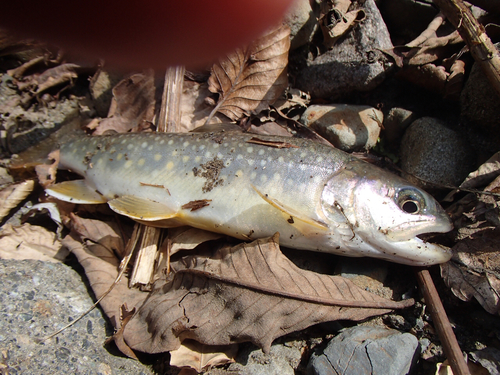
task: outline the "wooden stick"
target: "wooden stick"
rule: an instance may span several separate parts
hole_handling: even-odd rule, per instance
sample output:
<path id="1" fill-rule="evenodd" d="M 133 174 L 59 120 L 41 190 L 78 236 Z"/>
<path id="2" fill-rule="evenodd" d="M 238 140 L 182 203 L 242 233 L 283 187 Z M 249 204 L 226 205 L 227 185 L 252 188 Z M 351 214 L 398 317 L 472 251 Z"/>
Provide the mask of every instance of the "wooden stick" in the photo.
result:
<path id="1" fill-rule="evenodd" d="M 473 15 L 469 8 L 464 4 L 462 0 L 434 0 L 434 2 L 458 31 L 468 46 L 473 57 L 487 77 L 495 91 L 500 97 L 500 55 L 495 47 L 487 35 L 484 28 Z"/>
<path id="2" fill-rule="evenodd" d="M 470 375 L 470 373 L 457 340 L 447 316 L 428 269 L 421 269 L 417 271 L 417 278 L 425 300 L 441 342 L 442 343 L 444 352 L 447 357 L 454 375 Z"/>
<path id="3" fill-rule="evenodd" d="M 181 115 L 180 110 L 180 104 L 183 87 L 185 68 L 184 66 L 173 67 L 167 68 L 163 93 L 162 101 L 157 129 L 157 132 L 176 132 L 179 124 Z"/>

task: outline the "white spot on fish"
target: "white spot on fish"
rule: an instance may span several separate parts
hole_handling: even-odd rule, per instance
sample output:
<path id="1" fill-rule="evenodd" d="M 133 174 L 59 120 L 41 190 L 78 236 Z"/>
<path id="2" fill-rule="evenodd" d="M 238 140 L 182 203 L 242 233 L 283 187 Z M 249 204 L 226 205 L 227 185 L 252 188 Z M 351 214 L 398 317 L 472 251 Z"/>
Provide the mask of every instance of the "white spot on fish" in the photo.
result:
<path id="1" fill-rule="evenodd" d="M 97 164 L 100 165 L 103 163 L 103 159 L 101 158 L 100 157 L 97 161 Z"/>
<path id="2" fill-rule="evenodd" d="M 199 148 L 200 152 L 201 151 L 205 149 L 205 145 L 201 145 Z"/>
<path id="3" fill-rule="evenodd" d="M 148 145 L 148 143 L 147 142 L 143 142 L 141 145 L 142 148 L 146 148 Z"/>
<path id="4" fill-rule="evenodd" d="M 177 152 L 179 151 L 176 150 L 172 151 L 171 155 L 174 156 L 175 156 L 179 153 Z"/>
<path id="5" fill-rule="evenodd" d="M 150 145 L 148 148 L 149 152 L 150 151 L 153 149 L 154 145 Z"/>
<path id="6" fill-rule="evenodd" d="M 262 174 L 260 177 L 261 182 L 263 183 L 267 182 L 268 178 L 265 174 Z"/>
<path id="7" fill-rule="evenodd" d="M 132 150 L 134 147 L 135 146 L 131 143 L 130 142 L 127 146 L 128 151 L 129 150 Z"/>
<path id="8" fill-rule="evenodd" d="M 160 154 L 155 154 L 154 159 L 155 161 L 159 161 L 162 157 L 162 155 Z"/>
<path id="9" fill-rule="evenodd" d="M 213 148 L 217 149 L 218 147 L 219 149 L 219 145 L 220 144 L 217 143 L 213 144 Z"/>
<path id="10" fill-rule="evenodd" d="M 248 159 L 247 161 L 250 166 L 254 164 L 254 160 L 252 159 Z"/>
<path id="11" fill-rule="evenodd" d="M 170 145 L 171 145 L 175 142 L 171 139 L 170 139 L 167 144 Z"/>
<path id="12" fill-rule="evenodd" d="M 281 156 L 278 158 L 278 162 L 281 163 L 285 162 L 284 161 L 284 157 L 282 156 Z"/>
<path id="13" fill-rule="evenodd" d="M 273 180 L 274 179 L 278 181 L 282 180 L 281 179 L 281 177 L 279 173 L 275 173 L 273 176 Z"/>
<path id="14" fill-rule="evenodd" d="M 264 167 L 266 165 L 267 161 L 265 160 L 261 160 L 260 163 L 260 165 Z"/>
<path id="15" fill-rule="evenodd" d="M 243 176 L 243 172 L 242 170 L 238 170 L 235 174 L 236 177 L 241 177 Z"/>
<path id="16" fill-rule="evenodd" d="M 243 155 L 242 154 L 238 154 L 236 158 L 238 160 L 239 160 L 243 159 Z"/>
<path id="17" fill-rule="evenodd" d="M 252 173 L 251 171 L 250 178 L 251 180 L 252 178 L 252 180 L 256 178 L 257 173 L 254 171 Z"/>
<path id="18" fill-rule="evenodd" d="M 212 155 L 213 154 L 209 151 L 208 150 L 205 154 L 206 159 L 207 158 L 210 158 Z"/>
<path id="19" fill-rule="evenodd" d="M 247 149 L 246 149 L 248 153 L 252 153 L 253 151 L 253 147 L 247 147 Z"/>
<path id="20" fill-rule="evenodd" d="M 186 155 L 187 156 L 183 156 L 182 160 L 185 164 L 188 160 L 189 162 L 190 157 Z"/>
<path id="21" fill-rule="evenodd" d="M 132 160 L 128 160 L 124 165 L 124 168 L 127 169 L 131 167 L 133 163 Z"/>
<path id="22" fill-rule="evenodd" d="M 161 143 L 161 145 L 165 143 L 165 141 L 163 138 L 159 143 L 160 145 Z"/>
<path id="23" fill-rule="evenodd" d="M 197 163 L 201 161 L 201 157 L 200 156 L 196 156 L 195 158 L 195 162 Z"/>
<path id="24" fill-rule="evenodd" d="M 323 161 L 323 157 L 322 156 L 318 156 L 316 159 L 316 162 L 319 163 Z"/>
<path id="25" fill-rule="evenodd" d="M 303 151 L 302 153 L 301 151 L 300 157 L 303 158 L 307 155 L 307 152 Z"/>
<path id="26" fill-rule="evenodd" d="M 116 160 L 118 161 L 122 159 L 123 155 L 124 154 L 120 153 L 116 156 Z"/>
<path id="27" fill-rule="evenodd" d="M 260 150 L 259 150 L 258 154 L 260 155 L 264 155 L 265 151 L 262 149 Z"/>
<path id="28" fill-rule="evenodd" d="M 187 147 L 189 144 L 189 142 L 187 141 L 183 143 L 183 147 Z"/>
<path id="29" fill-rule="evenodd" d="M 140 159 L 139 159 L 138 163 L 137 161 L 138 166 L 143 166 L 145 164 L 145 160 L 146 159 L 142 158 Z"/>
<path id="30" fill-rule="evenodd" d="M 159 135 L 158 137 L 157 135 L 154 139 L 155 142 L 158 142 L 160 139 Z"/>
<path id="31" fill-rule="evenodd" d="M 125 138 L 121 140 L 123 141 L 119 142 L 124 145 L 125 144 L 127 143 L 127 139 Z"/>
<path id="32" fill-rule="evenodd" d="M 166 164 L 166 169 L 168 170 L 172 170 L 174 166 L 174 163 L 171 161 Z"/>

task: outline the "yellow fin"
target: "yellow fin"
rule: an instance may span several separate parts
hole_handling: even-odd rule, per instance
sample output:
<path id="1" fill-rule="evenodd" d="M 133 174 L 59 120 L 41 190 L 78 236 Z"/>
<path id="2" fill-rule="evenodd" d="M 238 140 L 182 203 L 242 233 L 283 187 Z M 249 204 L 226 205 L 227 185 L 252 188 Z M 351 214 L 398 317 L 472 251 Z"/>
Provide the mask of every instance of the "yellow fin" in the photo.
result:
<path id="1" fill-rule="evenodd" d="M 109 201 L 108 204 L 112 210 L 120 214 L 141 222 L 149 222 L 162 221 L 166 219 L 175 219 L 179 214 L 163 204 L 148 199 L 131 196 L 123 196 Z"/>
<path id="2" fill-rule="evenodd" d="M 295 226 L 299 231 L 305 235 L 309 235 L 319 232 L 329 231 L 329 228 L 327 224 L 321 221 L 306 217 L 305 217 L 296 210 L 291 208 L 261 192 L 253 185 L 251 185 L 254 190 L 258 193 L 261 198 L 274 207 L 281 211 L 286 219 L 290 224 Z"/>
<path id="3" fill-rule="evenodd" d="M 46 189 L 46 193 L 60 200 L 80 204 L 99 204 L 106 203 L 107 199 L 96 191 L 87 185 L 84 180 L 75 180 L 73 181 L 67 181 L 55 184 Z"/>

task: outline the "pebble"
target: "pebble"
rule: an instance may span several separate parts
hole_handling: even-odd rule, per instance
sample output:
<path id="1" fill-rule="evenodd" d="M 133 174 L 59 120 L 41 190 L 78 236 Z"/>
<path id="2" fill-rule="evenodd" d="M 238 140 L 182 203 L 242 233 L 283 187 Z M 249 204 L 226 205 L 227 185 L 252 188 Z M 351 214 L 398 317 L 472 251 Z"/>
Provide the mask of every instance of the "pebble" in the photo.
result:
<path id="1" fill-rule="evenodd" d="M 467 142 L 460 134 L 449 128 L 436 118 L 424 117 L 414 121 L 407 130 L 402 140 L 400 152 L 402 170 L 407 173 L 403 176 L 413 182 L 419 184 L 429 183 L 450 186 L 458 186 L 471 171 L 475 169 L 475 157 Z"/>
<path id="2" fill-rule="evenodd" d="M 384 121 L 384 134 L 389 144 L 396 143 L 403 135 L 405 131 L 415 119 L 415 115 L 413 111 L 398 107 L 395 107 L 390 109 L 388 114 Z"/>
<path id="3" fill-rule="evenodd" d="M 477 63 L 474 63 L 471 72 L 462 92 L 460 99 L 462 120 L 466 123 L 467 127 L 483 134 L 483 139 L 476 139 L 476 137 L 471 137 L 474 143 L 478 143 L 476 148 L 484 149 L 491 154 L 497 151 L 500 147 L 500 134 L 498 130 L 500 126 L 500 118 L 498 114 L 500 111 L 500 102 L 497 94 L 490 84 L 488 80 Z"/>
<path id="4" fill-rule="evenodd" d="M 92 306 L 93 302 L 80 276 L 72 269 L 64 264 L 27 260 L 0 260 L 0 342 L 0 373 L 14 374 L 48 374 L 52 375 L 81 374 L 154 374 L 149 368 L 137 361 L 122 357 L 113 346 L 108 347 L 114 354 L 102 346 L 111 328 L 100 310 L 95 309 L 81 320 L 52 339 L 39 343 L 35 340 L 46 337 L 75 319 Z"/>
<path id="5" fill-rule="evenodd" d="M 314 97 L 319 98 L 342 97 L 356 91 L 368 91 L 374 88 L 384 80 L 387 72 L 394 64 L 380 51 L 393 48 L 389 33 L 374 0 L 367 0 L 364 4 L 363 9 L 367 17 L 347 33 L 331 49 L 308 62 L 307 67 L 301 70 L 297 77 L 296 86 L 303 91 L 310 93 Z"/>
<path id="6" fill-rule="evenodd" d="M 264 375 L 294 375 L 296 370 L 300 363 L 302 354 L 300 348 L 306 344 L 302 341 L 294 341 L 285 343 L 276 343 L 272 345 L 269 354 L 264 354 L 261 350 L 250 344 L 240 346 L 239 352 L 235 363 L 229 365 L 226 374 Z M 215 375 L 215 372 L 208 371 L 207 375 Z"/>
<path id="7" fill-rule="evenodd" d="M 376 143 L 380 134 L 381 126 L 383 119 L 383 115 L 381 111 L 369 106 L 362 106 L 343 104 L 333 104 L 329 105 L 311 105 L 303 114 L 300 121 L 305 125 L 310 127 L 330 142 L 336 147 L 345 151 L 354 151 L 372 148 Z"/>
<path id="8" fill-rule="evenodd" d="M 330 341 L 322 354 L 313 354 L 308 365 L 308 374 L 313 375 L 341 374 L 346 375 L 395 375 L 408 374 L 418 358 L 418 341 L 416 337 L 408 333 L 401 333 L 395 330 L 380 327 L 356 326 L 344 330 Z"/>
<path id="9" fill-rule="evenodd" d="M 291 45 L 290 49 L 293 50 L 308 43 L 312 40 L 314 34 L 318 27 L 317 17 L 319 19 L 319 5 L 316 1 L 306 0 L 295 0 L 291 7 L 284 17 L 284 22 L 291 28 Z"/>

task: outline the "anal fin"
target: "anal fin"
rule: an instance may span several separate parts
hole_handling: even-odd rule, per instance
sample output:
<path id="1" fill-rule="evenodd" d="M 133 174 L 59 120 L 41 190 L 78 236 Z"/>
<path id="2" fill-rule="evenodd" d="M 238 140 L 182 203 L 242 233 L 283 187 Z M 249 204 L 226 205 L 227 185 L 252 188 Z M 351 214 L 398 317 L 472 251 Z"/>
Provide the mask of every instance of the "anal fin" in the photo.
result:
<path id="1" fill-rule="evenodd" d="M 275 199 L 268 196 L 259 191 L 254 185 L 251 185 L 254 190 L 258 193 L 261 198 L 274 207 L 282 212 L 285 218 L 290 224 L 295 226 L 299 231 L 305 235 L 309 235 L 314 234 L 320 232 L 329 232 L 329 228 L 327 224 L 321 221 L 311 218 L 305 216 L 293 208 L 289 207 Z"/>
<path id="2" fill-rule="evenodd" d="M 55 184 L 46 189 L 46 193 L 60 200 L 80 204 L 99 204 L 106 203 L 107 199 L 85 183 L 85 180 L 76 180 L 72 181 L 67 181 Z"/>

